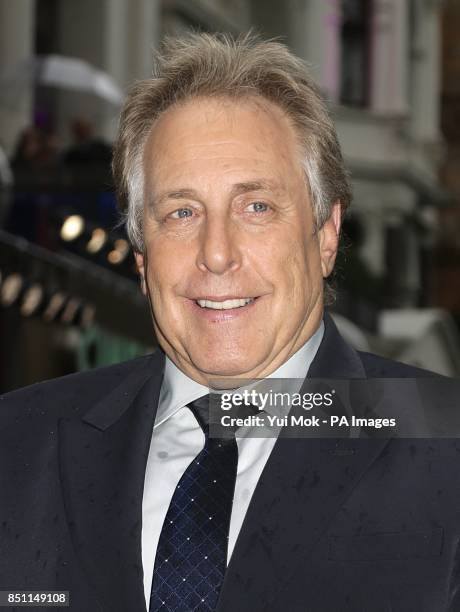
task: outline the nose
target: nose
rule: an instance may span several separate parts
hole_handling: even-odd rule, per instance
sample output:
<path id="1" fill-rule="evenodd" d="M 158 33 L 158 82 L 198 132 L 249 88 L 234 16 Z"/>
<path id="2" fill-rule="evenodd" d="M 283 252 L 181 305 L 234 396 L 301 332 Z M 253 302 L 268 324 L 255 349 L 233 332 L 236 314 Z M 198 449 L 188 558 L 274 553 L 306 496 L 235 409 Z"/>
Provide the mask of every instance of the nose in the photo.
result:
<path id="1" fill-rule="evenodd" d="M 241 256 L 238 245 L 237 234 L 238 230 L 227 216 L 223 215 L 209 215 L 202 227 L 199 237 L 200 244 L 197 259 L 197 266 L 202 271 L 222 275 L 229 271 L 235 271 L 241 266 Z"/>

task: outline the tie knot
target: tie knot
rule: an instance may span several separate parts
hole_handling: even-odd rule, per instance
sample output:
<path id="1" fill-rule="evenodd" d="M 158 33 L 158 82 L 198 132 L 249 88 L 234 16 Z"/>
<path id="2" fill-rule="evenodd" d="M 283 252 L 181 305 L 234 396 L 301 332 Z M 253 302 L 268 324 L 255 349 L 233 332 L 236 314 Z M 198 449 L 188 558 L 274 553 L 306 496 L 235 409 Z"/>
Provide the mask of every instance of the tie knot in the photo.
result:
<path id="1" fill-rule="evenodd" d="M 233 405 L 229 412 L 223 412 L 221 406 L 219 399 L 220 395 L 213 395 L 207 394 L 195 400 L 188 405 L 206 436 L 208 436 L 210 429 L 210 425 L 212 426 L 211 433 L 212 437 L 234 437 L 235 432 L 240 425 L 224 425 L 221 418 L 225 415 L 236 419 L 244 419 L 245 417 L 257 415 L 259 411 L 257 407 L 251 404 Z"/>
<path id="2" fill-rule="evenodd" d="M 207 434 L 209 429 L 210 415 L 210 396 L 211 395 L 207 394 L 188 404 L 190 409 L 194 415 L 205 434 Z"/>

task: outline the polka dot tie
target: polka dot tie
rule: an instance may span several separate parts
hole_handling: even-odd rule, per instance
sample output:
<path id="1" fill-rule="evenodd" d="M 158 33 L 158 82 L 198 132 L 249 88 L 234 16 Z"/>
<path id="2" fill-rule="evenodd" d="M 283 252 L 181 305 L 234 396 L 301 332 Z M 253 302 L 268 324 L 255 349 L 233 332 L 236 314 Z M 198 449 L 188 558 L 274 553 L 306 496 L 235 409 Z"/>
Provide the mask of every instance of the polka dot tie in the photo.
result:
<path id="1" fill-rule="evenodd" d="M 193 402 L 189 406 L 205 434 L 205 447 L 188 467 L 178 483 L 169 506 L 160 536 L 155 561 L 149 611 L 154 612 L 215 611 L 226 567 L 229 526 L 237 471 L 238 449 L 234 434 L 227 438 L 209 438 L 209 394 Z"/>

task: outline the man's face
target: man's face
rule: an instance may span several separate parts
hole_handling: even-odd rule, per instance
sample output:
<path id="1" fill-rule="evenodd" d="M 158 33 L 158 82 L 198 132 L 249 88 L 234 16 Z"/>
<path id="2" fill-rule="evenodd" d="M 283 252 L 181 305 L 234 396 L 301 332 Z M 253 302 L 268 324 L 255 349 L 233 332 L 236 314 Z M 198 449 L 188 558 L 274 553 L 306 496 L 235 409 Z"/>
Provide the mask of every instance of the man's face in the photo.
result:
<path id="1" fill-rule="evenodd" d="M 320 231 L 315 233 L 310 198 L 300 160 L 300 151 L 295 131 L 285 114 L 276 106 L 259 97 L 237 102 L 225 99 L 198 99 L 168 110 L 162 115 L 153 128 L 145 147 L 144 224 L 145 254 L 136 254 L 136 261 L 150 299 L 155 331 L 161 346 L 178 367 L 196 381 L 205 384 L 214 377 L 263 377 L 274 371 L 305 343 L 318 327 L 323 311 L 322 293 L 323 277 L 329 275 L 334 263 L 340 219 L 339 202 L 333 208 L 333 214 Z"/>

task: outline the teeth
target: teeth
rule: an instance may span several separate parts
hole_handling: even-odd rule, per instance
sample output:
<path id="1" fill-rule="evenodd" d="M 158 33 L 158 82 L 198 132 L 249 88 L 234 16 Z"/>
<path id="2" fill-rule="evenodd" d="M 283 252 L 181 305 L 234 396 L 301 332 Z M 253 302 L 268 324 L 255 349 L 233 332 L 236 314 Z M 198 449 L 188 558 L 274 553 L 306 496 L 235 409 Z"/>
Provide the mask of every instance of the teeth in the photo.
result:
<path id="1" fill-rule="evenodd" d="M 255 300 L 252 298 L 245 298 L 243 299 L 232 299 L 219 302 L 208 300 L 197 300 L 197 302 L 200 306 L 204 308 L 219 309 L 230 309 L 235 308 L 242 307 Z"/>

